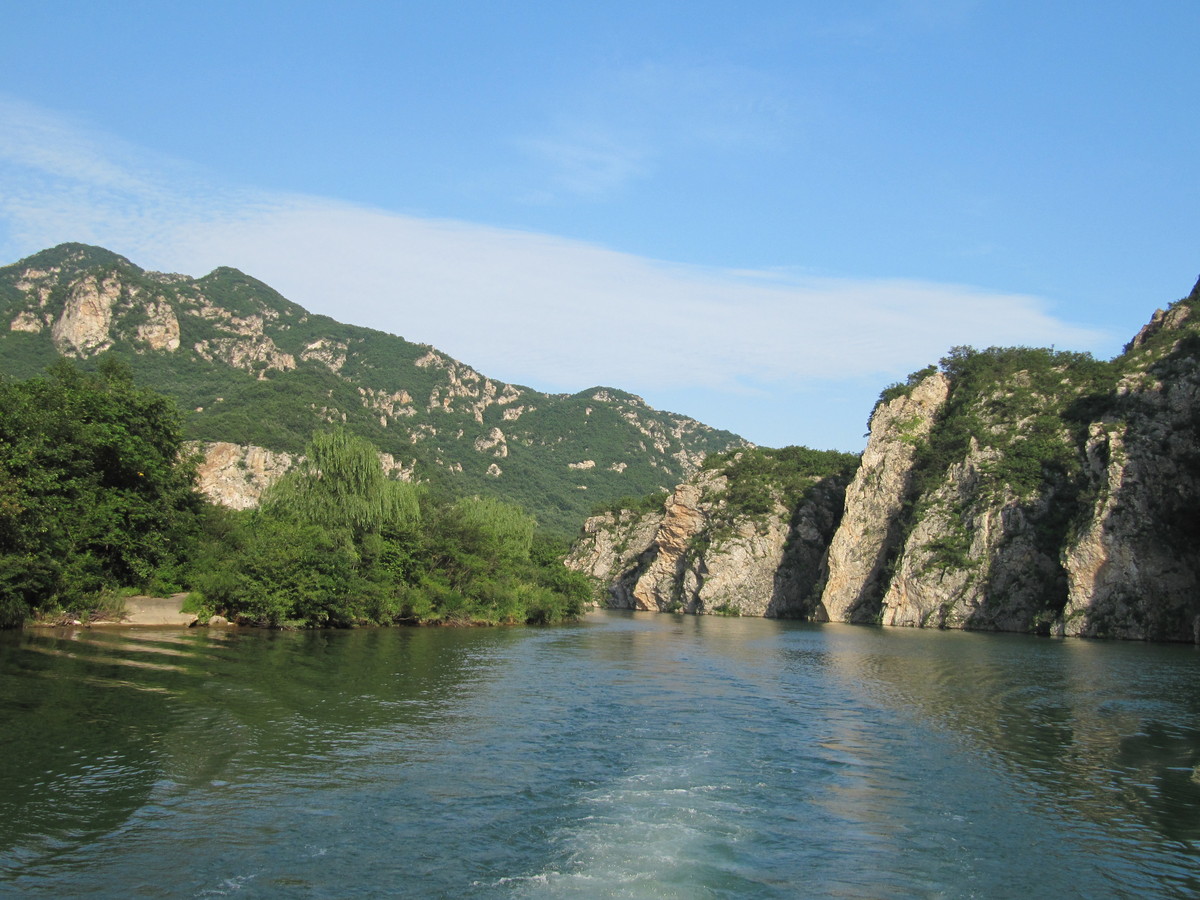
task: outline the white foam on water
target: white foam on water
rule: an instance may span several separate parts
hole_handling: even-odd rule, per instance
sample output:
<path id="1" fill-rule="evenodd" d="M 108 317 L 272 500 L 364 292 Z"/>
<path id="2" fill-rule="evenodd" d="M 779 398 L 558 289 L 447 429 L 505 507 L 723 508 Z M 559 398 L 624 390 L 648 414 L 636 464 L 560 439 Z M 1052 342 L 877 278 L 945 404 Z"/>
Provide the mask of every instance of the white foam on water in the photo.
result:
<path id="1" fill-rule="evenodd" d="M 492 885 L 507 888 L 518 896 L 536 895 L 645 898 L 717 896 L 711 892 L 712 882 L 738 877 L 732 863 L 738 854 L 734 845 L 747 837 L 747 829 L 737 824 L 736 792 L 732 786 L 720 786 L 679 764 L 633 775 L 580 796 L 576 804 L 577 813 L 550 838 L 550 845 L 558 849 L 554 865 L 532 875 L 501 878 Z"/>

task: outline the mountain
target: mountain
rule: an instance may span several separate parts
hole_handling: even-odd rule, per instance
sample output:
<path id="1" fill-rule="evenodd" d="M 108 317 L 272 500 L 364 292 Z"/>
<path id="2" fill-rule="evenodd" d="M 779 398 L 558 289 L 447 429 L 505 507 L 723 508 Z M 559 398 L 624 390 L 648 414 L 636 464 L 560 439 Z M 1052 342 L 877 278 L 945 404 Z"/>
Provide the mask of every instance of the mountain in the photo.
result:
<path id="1" fill-rule="evenodd" d="M 263 283 L 233 268 L 219 268 L 201 278 L 147 271 L 105 248 L 65 243 L 0 269 L 0 372 L 22 378 L 39 374 L 59 356 L 73 357 L 86 366 L 109 354 L 128 360 L 139 381 L 179 400 L 188 436 L 210 448 L 209 468 L 253 478 L 258 460 L 275 473 L 302 449 L 313 431 L 337 423 L 371 440 L 403 474 L 438 482 L 457 492 L 491 495 L 523 505 L 547 530 L 570 535 L 596 504 L 663 489 L 693 474 L 707 454 L 747 445 L 741 438 L 683 416 L 652 409 L 640 397 L 612 388 L 596 387 L 574 394 L 549 394 L 492 379 L 429 346 L 308 312 Z"/>
<path id="2" fill-rule="evenodd" d="M 885 390 L 871 416 L 869 441 L 849 485 L 830 474 L 791 504 L 775 489 L 772 508 L 730 516 L 721 509 L 746 475 L 730 464 L 722 480 L 705 471 L 683 483 L 658 509 L 619 511 L 590 519 L 567 562 L 602 579 L 609 606 L 789 616 L 811 620 L 1194 642 L 1200 643 L 1200 282 L 1189 296 L 1156 313 L 1115 360 L 1030 348 L 956 348 L 940 362 Z M 710 587 L 715 572 L 742 592 L 730 602 L 728 590 Z M 724 515 L 723 534 L 741 536 L 719 542 L 706 538 Z"/>

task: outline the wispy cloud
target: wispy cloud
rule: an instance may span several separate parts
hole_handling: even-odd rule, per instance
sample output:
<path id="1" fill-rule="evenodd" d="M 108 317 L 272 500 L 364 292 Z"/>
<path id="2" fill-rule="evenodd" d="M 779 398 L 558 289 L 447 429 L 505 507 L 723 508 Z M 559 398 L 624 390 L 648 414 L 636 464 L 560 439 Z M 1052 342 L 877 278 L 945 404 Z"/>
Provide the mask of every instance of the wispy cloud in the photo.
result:
<path id="1" fill-rule="evenodd" d="M 583 83 L 564 88 L 559 97 L 559 108 L 530 133 L 516 139 L 515 145 L 534 162 L 534 178 L 540 177 L 545 192 L 598 198 L 637 180 L 654 176 L 662 160 L 750 147 L 763 150 L 778 144 L 781 130 L 794 112 L 785 92 L 768 77 L 749 68 L 729 65 L 671 65 L 655 62 L 598 69 Z"/>
<path id="2" fill-rule="evenodd" d="M 554 192 L 563 191 L 576 196 L 593 197 L 608 194 L 649 171 L 647 153 L 632 143 L 590 130 L 578 130 L 574 132 L 538 138 L 529 138 L 518 141 L 518 146 L 546 168 L 550 187 Z"/>
<path id="3" fill-rule="evenodd" d="M 738 272 L 670 264 L 572 240 L 457 221 L 420 218 L 313 197 L 263 194 L 228 188 L 195 175 L 164 161 L 147 169 L 147 156 L 93 135 L 31 108 L 0 103 L 0 134 L 27 136 L 0 140 L 0 248 L 7 261 L 61 241 L 81 240 L 105 245 L 147 267 L 199 275 L 219 265 L 239 266 L 314 311 L 433 344 L 492 376 L 549 390 L 575 391 L 595 384 L 613 384 L 649 396 L 686 394 L 702 406 L 700 389 L 722 400 L 747 391 L 777 390 L 781 405 L 794 404 L 798 390 L 817 384 L 869 383 L 869 394 L 853 412 L 856 430 L 879 386 L 942 356 L 950 345 L 1035 344 L 1090 348 L 1104 336 L 1057 320 L 1039 298 L 956 285 L 914 281 L 818 278 L 789 275 L 786 271 Z M 704 418 L 704 408 L 679 410 Z M 804 415 L 781 407 L 779 417 Z"/>

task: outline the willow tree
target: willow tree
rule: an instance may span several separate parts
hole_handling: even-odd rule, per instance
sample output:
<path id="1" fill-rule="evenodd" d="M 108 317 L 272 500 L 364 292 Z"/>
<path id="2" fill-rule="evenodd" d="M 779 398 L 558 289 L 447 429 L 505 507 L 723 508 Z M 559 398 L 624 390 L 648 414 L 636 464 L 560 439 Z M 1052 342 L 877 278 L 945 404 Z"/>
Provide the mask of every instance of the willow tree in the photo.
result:
<path id="1" fill-rule="evenodd" d="M 386 526 L 409 525 L 420 519 L 418 486 L 388 478 L 384 472 L 376 450 L 367 440 L 339 428 L 314 434 L 300 463 L 264 493 L 260 509 L 266 514 L 348 532 L 357 545 L 368 535 L 378 535 Z"/>

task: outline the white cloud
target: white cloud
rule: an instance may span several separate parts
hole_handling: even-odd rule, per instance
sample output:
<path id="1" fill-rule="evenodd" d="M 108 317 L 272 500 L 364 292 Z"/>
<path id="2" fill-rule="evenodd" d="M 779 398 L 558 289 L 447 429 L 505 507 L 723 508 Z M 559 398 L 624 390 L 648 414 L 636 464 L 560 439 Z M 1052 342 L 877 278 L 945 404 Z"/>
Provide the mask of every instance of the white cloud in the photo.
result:
<path id="1" fill-rule="evenodd" d="M 0 143 L 0 245 L 10 260 L 61 241 L 80 240 L 105 245 L 144 266 L 199 275 L 221 264 L 242 268 L 313 311 L 434 345 L 492 376 L 550 390 L 573 391 L 605 383 L 653 397 L 701 388 L 725 399 L 738 392 L 776 390 L 786 404 L 816 383 L 874 382 L 878 387 L 936 359 L 956 344 L 1095 346 L 1102 336 L 1056 320 L 1036 297 L 913 281 L 792 277 L 783 272 L 737 272 L 669 264 L 567 239 L 461 222 L 412 217 L 313 197 L 253 194 L 186 177 L 166 185 L 171 164 L 133 170 L 123 155 L 129 149 L 53 122 Z M 23 108 L 0 105 L 0 135 L 45 115 Z M 869 396 L 853 414 L 857 424 L 869 409 Z M 680 410 L 704 419 L 703 408 Z"/>
<path id="2" fill-rule="evenodd" d="M 792 104 L 783 89 L 762 73 L 734 65 L 670 65 L 646 62 L 640 64 L 601 68 L 584 83 L 563 87 L 559 112 L 514 144 L 533 161 L 538 186 L 529 196 L 550 199 L 563 193 L 590 198 L 603 197 L 638 179 L 652 178 L 664 162 L 703 153 L 752 148 L 761 152 L 779 144 L 783 127 L 792 117 Z"/>

